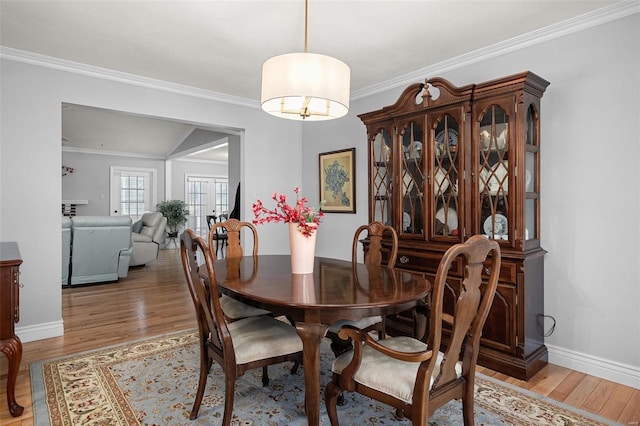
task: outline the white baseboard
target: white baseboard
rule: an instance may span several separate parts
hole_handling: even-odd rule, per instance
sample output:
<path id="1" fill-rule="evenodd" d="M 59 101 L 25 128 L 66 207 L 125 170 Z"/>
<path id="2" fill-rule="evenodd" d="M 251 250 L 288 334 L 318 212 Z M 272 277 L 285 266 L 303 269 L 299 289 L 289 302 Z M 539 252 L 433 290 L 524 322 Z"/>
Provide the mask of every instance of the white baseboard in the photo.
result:
<path id="1" fill-rule="evenodd" d="M 62 336 L 64 335 L 64 329 L 63 320 L 53 322 L 21 327 L 16 327 L 15 331 L 22 343 Z"/>
<path id="2" fill-rule="evenodd" d="M 640 367 L 625 364 L 563 348 L 552 345 L 546 344 L 549 355 L 549 363 L 557 365 L 628 386 L 640 389 Z"/>

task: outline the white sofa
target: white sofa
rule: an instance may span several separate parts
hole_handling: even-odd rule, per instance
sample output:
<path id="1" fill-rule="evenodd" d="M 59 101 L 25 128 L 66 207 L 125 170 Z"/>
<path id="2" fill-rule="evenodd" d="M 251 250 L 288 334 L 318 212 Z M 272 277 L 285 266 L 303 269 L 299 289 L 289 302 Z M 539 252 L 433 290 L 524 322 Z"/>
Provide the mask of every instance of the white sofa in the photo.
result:
<path id="1" fill-rule="evenodd" d="M 132 239 L 133 241 L 133 251 L 130 262 L 130 266 L 134 266 L 143 265 L 156 259 L 158 255 L 160 247 L 164 242 L 165 238 L 165 232 L 167 220 L 160 212 L 148 212 L 143 214 L 140 220 L 133 225 Z M 135 229 L 140 226 L 140 229 Z"/>

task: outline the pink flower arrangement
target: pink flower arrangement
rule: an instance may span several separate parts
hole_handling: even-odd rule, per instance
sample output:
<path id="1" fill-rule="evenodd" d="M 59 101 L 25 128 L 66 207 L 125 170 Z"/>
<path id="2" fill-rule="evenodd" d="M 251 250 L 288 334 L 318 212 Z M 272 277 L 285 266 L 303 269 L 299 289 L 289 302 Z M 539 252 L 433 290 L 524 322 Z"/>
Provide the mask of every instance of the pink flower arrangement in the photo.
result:
<path id="1" fill-rule="evenodd" d="M 285 195 L 274 193 L 272 198 L 276 203 L 276 207 L 272 210 L 265 208 L 260 199 L 251 206 L 255 217 L 253 224 L 261 224 L 275 222 L 298 223 L 298 229 L 305 237 L 309 237 L 317 229 L 324 214 L 321 209 L 325 202 L 323 200 L 317 210 L 305 205 L 308 201 L 306 197 L 299 198 L 300 189 L 297 187 L 293 190 L 296 194 L 296 202 L 294 206 L 287 204 Z"/>

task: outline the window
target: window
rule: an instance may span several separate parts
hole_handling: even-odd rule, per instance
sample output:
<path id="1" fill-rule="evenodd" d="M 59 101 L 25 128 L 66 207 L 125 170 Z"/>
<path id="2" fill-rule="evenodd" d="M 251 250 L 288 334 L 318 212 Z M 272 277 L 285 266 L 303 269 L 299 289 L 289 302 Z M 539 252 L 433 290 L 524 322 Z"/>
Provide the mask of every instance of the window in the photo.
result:
<path id="1" fill-rule="evenodd" d="M 188 228 L 193 229 L 197 235 L 204 236 L 208 234 L 207 216 L 228 213 L 228 179 L 209 176 L 186 175 L 186 186 L 187 202 L 189 211 Z"/>
<path id="2" fill-rule="evenodd" d="M 121 207 L 120 211 L 122 215 L 126 215 L 138 217 L 142 215 L 145 211 L 145 178 L 141 176 L 121 176 L 121 181 L 120 185 L 121 197 L 120 203 Z"/>
<path id="3" fill-rule="evenodd" d="M 156 180 L 156 169 L 137 169 L 121 167 L 111 167 L 111 196 L 110 203 L 111 215 L 131 216 L 134 222 L 138 220 L 144 212 L 150 211 L 154 211 L 156 202 L 155 196 Z"/>
<path id="4" fill-rule="evenodd" d="M 222 213 L 229 213 L 228 196 L 228 179 L 222 180 L 215 180 L 215 211 Z"/>

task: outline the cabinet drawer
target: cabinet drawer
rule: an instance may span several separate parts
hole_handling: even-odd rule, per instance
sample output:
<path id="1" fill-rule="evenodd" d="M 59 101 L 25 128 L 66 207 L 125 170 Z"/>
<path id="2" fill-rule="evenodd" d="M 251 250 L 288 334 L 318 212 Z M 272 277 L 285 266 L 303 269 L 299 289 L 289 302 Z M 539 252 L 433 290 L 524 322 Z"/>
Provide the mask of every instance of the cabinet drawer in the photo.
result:
<path id="1" fill-rule="evenodd" d="M 516 283 L 517 267 L 518 263 L 506 261 L 503 259 L 501 263 L 499 278 L 499 281 L 512 283 Z M 491 259 L 487 259 L 484 263 L 483 274 L 483 278 L 488 279 L 491 272 L 490 267 L 491 263 Z"/>
<path id="2" fill-rule="evenodd" d="M 436 273 L 442 257 L 442 253 L 432 252 L 403 252 L 399 250 L 395 267 L 401 269 L 415 270 Z M 451 264 L 450 272 L 459 276 L 462 274 L 462 259 L 458 258 Z"/>

